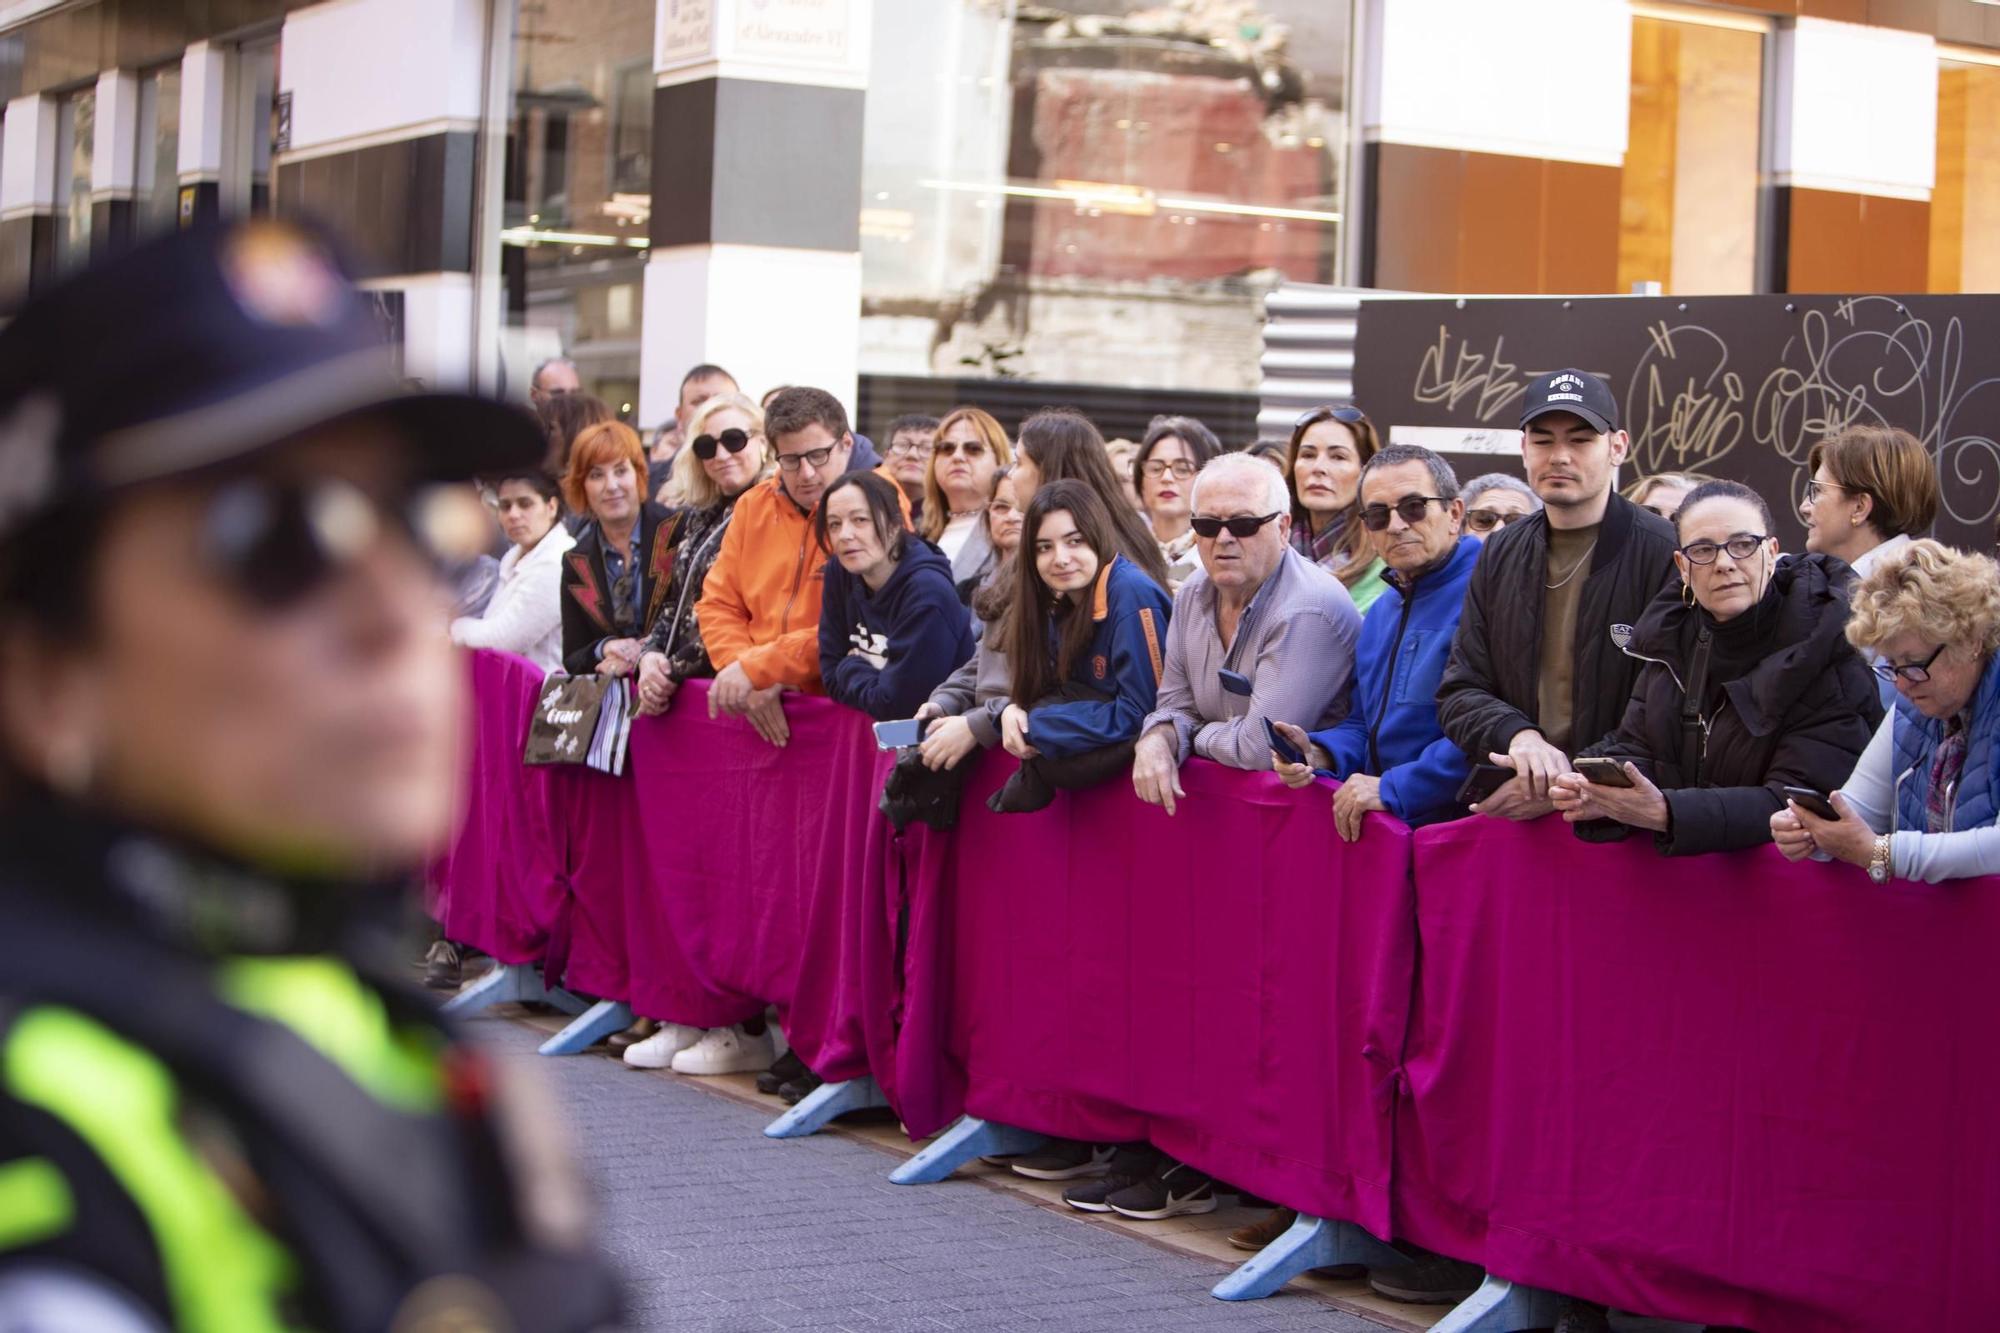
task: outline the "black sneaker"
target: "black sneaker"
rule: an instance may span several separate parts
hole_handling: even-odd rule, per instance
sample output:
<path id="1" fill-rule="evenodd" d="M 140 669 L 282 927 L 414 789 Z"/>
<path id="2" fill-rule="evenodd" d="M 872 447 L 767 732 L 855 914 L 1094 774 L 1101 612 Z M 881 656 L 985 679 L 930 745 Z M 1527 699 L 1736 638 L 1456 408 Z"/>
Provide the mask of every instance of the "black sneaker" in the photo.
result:
<path id="1" fill-rule="evenodd" d="M 1071 1186 L 1062 1193 L 1062 1200 L 1069 1206 L 1084 1212 L 1105 1213 L 1112 1211 L 1108 1198 L 1148 1179 L 1160 1166 L 1159 1154 L 1148 1145 L 1124 1145 L 1115 1150 L 1105 1175 Z"/>
<path id="2" fill-rule="evenodd" d="M 757 1076 L 755 1084 L 758 1093 L 766 1095 L 778 1095 L 784 1084 L 794 1081 L 810 1071 L 796 1052 L 789 1049 L 768 1069 Z"/>
<path id="3" fill-rule="evenodd" d="M 1605 1306 L 1574 1298 L 1565 1297 L 1560 1305 L 1554 1333 L 1612 1333 Z"/>
<path id="4" fill-rule="evenodd" d="M 788 1105 L 795 1105 L 823 1085 L 824 1080 L 808 1068 L 802 1075 L 783 1084 L 776 1094 Z"/>
<path id="5" fill-rule="evenodd" d="M 1413 1304 L 1455 1304 L 1471 1296 L 1485 1280 L 1482 1267 L 1411 1246 L 1408 1250 L 1415 1251 L 1410 1263 L 1388 1267 L 1370 1267 L 1368 1284 L 1377 1293 L 1390 1299 Z"/>
<path id="6" fill-rule="evenodd" d="M 1064 1139 L 1053 1140 L 1043 1150 L 1022 1157 L 1009 1165 L 1014 1172 L 1028 1178 L 1051 1181 L 1059 1181 L 1106 1175 L 1116 1148 L 1109 1144 L 1090 1144 Z"/>
<path id="7" fill-rule="evenodd" d="M 1105 1200 L 1112 1210 L 1123 1216 L 1137 1220 L 1161 1220 L 1179 1215 L 1205 1214 L 1214 1210 L 1217 1204 L 1211 1178 L 1183 1163 L 1174 1163 L 1158 1173 Z"/>
<path id="8" fill-rule="evenodd" d="M 462 983 L 462 960 L 458 948 L 448 940 L 440 939 L 431 945 L 425 960 L 425 984 L 428 988 L 442 990 L 457 990 Z"/>

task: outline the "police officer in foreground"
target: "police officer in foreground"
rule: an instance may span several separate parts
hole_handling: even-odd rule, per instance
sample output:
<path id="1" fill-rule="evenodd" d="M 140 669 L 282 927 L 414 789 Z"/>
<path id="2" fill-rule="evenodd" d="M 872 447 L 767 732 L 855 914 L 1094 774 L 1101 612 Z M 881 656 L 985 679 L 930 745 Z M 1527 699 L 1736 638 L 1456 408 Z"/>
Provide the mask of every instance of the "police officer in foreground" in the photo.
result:
<path id="1" fill-rule="evenodd" d="M 15 1330 L 584 1330 L 617 1316 L 614 1281 L 584 1243 L 582 1198 L 545 1137 L 549 1118 L 396 977 L 400 895 L 449 833 L 463 674 L 449 647 L 424 532 L 471 474 L 534 466 L 545 445 L 524 416 L 469 396 L 402 394 L 372 315 L 316 235 L 281 223 L 253 222 L 178 233 L 85 272 L 34 300 L 0 336 L 0 1329 Z"/>

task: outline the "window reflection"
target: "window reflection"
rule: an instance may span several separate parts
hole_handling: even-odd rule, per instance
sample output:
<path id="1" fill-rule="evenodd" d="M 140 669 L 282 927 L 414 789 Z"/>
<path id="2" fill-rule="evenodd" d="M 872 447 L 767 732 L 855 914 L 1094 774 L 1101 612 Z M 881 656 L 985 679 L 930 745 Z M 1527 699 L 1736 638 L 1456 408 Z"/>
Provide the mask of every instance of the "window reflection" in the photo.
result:
<path id="1" fill-rule="evenodd" d="M 57 263 L 64 267 L 79 267 L 89 259 L 92 228 L 91 196 L 95 140 L 95 87 L 72 92 L 61 101 L 58 114 L 55 198 L 56 202 L 55 231 Z"/>
<path id="2" fill-rule="evenodd" d="M 862 226 L 865 372 L 913 374 L 1020 373 L 1039 378 L 1248 390 L 1257 384 L 1262 294 L 1282 280 L 1340 280 L 1349 4 L 1314 0 L 1147 8 L 1073 3 L 1061 10 L 968 0 L 878 0 L 866 119 Z"/>
<path id="3" fill-rule="evenodd" d="M 178 161 L 181 78 L 178 64 L 151 70 L 140 77 L 136 145 L 136 205 L 140 230 L 152 232 L 170 230 L 178 224 Z"/>

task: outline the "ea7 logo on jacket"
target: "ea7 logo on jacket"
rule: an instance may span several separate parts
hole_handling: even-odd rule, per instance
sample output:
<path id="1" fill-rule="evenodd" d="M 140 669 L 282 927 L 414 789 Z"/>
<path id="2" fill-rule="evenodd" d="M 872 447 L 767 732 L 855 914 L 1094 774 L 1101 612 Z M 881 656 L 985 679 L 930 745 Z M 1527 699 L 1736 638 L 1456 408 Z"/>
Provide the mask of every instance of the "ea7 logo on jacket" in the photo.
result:
<path id="1" fill-rule="evenodd" d="M 1108 664 L 1106 656 L 1102 654 L 1092 656 L 1092 672 L 1095 679 L 1101 681 L 1106 679 L 1108 672 Z"/>

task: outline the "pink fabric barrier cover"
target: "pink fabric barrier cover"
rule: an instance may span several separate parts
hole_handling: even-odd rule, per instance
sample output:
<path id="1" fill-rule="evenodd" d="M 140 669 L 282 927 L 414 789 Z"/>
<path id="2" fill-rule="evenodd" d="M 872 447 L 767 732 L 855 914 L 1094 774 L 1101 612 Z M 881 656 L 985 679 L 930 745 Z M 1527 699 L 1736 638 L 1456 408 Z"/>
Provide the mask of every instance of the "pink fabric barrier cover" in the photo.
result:
<path id="1" fill-rule="evenodd" d="M 1273 775 L 1238 772 L 1195 759 L 1182 770 L 1187 798 L 1175 818 L 1138 801 L 1124 781 L 1068 796 L 1036 815 L 992 815 L 981 803 L 1013 766 L 995 754 L 969 783 L 962 821 L 947 856 L 950 917 L 940 931 L 954 942 L 948 1034 L 971 1113 L 999 1122 L 1091 1140 L 1151 1139 L 1157 1146 L 1234 1184 L 1313 1213 L 1350 1219 L 1385 1234 L 1390 1216 L 1392 1075 L 1404 1034 L 1415 950 L 1408 829 L 1377 815 L 1355 845 L 1338 840 L 1326 786 L 1290 792 Z"/>
<path id="2" fill-rule="evenodd" d="M 1993 1004 L 1980 998 L 2000 933 L 2000 883 L 1871 886 L 1853 867 L 1786 863 L 1771 849 L 1677 861 L 1659 858 L 1647 838 L 1589 847 L 1553 818 L 1526 827 L 1477 819 L 1421 830 L 1415 839 L 1422 964 L 1396 1139 L 1398 1228 L 1419 1242 L 1486 1263 L 1498 1275 L 1663 1316 L 1767 1330 L 1992 1328 L 1992 1284 L 2000 1248 L 2000 1080 Z"/>
<path id="3" fill-rule="evenodd" d="M 544 679 L 541 668 L 523 658 L 484 649 L 466 654 L 472 684 L 467 721 L 468 739 L 461 825 L 446 856 L 432 869 L 428 907 L 448 938 L 473 945 L 510 965 L 540 961 L 564 912 L 567 898 L 560 843 L 551 821 L 548 769 L 524 767 L 521 760 L 534 703 Z"/>

